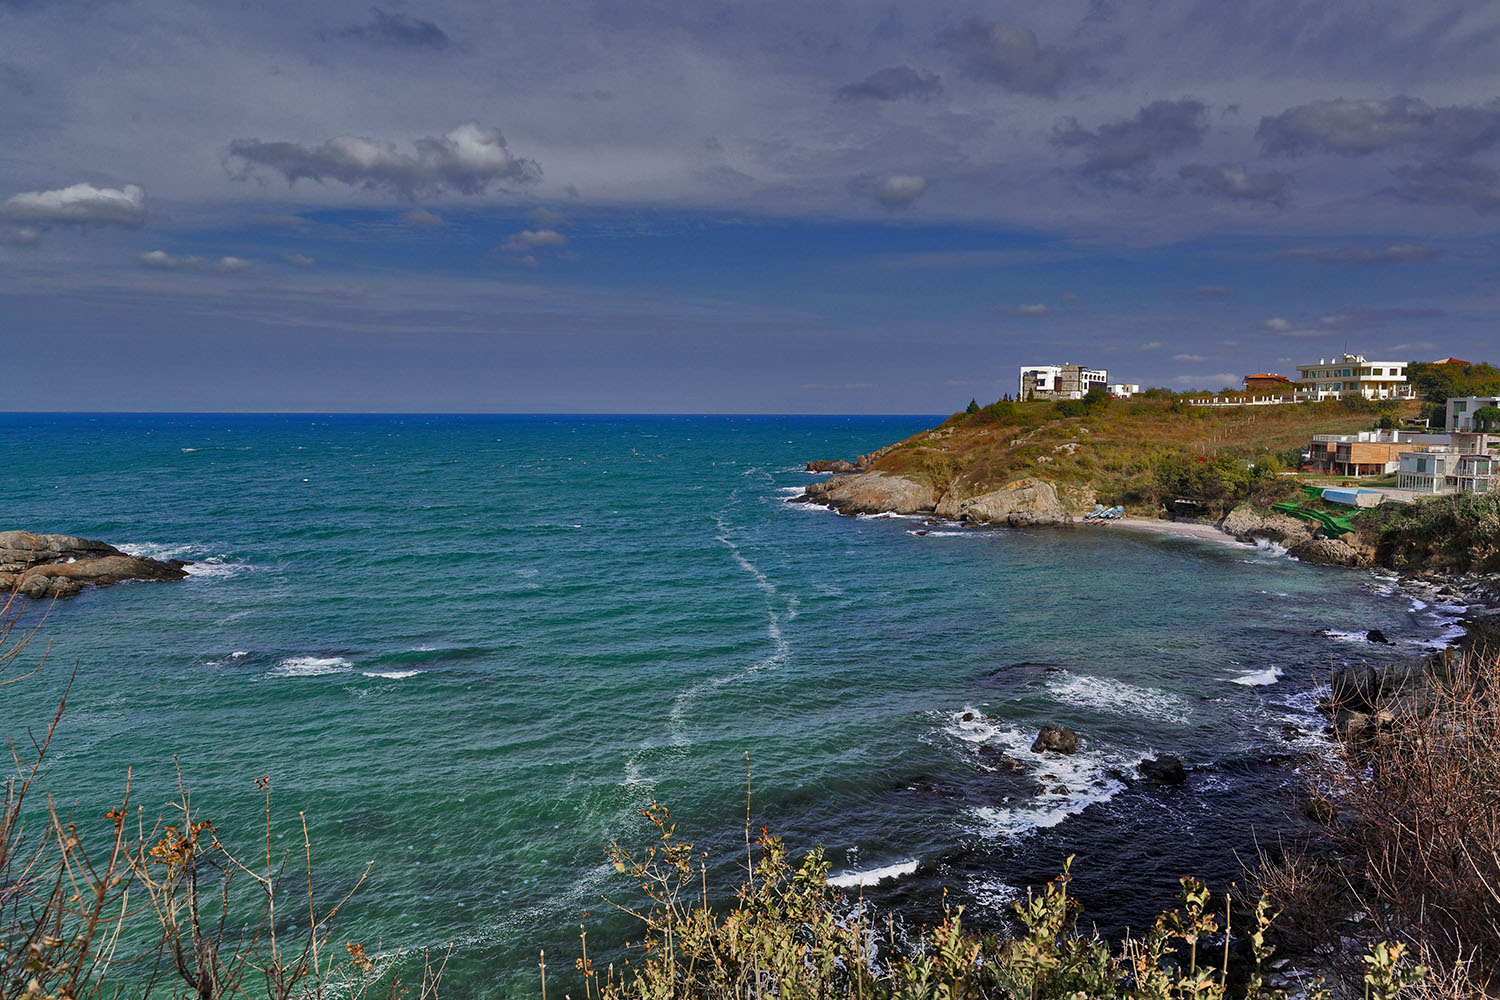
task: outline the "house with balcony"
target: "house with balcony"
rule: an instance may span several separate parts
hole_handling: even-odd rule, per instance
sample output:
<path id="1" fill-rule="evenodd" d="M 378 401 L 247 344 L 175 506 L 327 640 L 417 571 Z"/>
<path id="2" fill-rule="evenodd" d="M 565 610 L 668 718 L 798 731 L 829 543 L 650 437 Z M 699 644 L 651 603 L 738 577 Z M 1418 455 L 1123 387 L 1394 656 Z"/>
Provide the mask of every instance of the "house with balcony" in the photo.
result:
<path id="1" fill-rule="evenodd" d="M 1061 400 L 1068 399 L 1081 399 L 1090 390 L 1096 388 L 1103 390 L 1107 387 L 1107 370 L 1087 368 L 1079 365 L 1065 363 L 1061 365 L 1043 366 L 1028 366 L 1020 368 L 1018 399 L 1022 401 L 1037 399 Z"/>
<path id="2" fill-rule="evenodd" d="M 1299 365 L 1294 397 L 1299 401 L 1316 401 L 1360 397 L 1371 399 L 1412 399 L 1415 395 L 1407 379 L 1405 362 L 1389 361 L 1371 361 L 1358 354 L 1345 354 L 1332 359 L 1322 359 L 1316 364 Z"/>
<path id="3" fill-rule="evenodd" d="M 1401 452 L 1420 447 L 1445 447 L 1452 444 L 1452 436 L 1447 434 L 1417 434 L 1397 429 L 1378 429 L 1349 434 L 1321 434 L 1313 436 L 1308 451 L 1307 469 L 1315 473 L 1353 477 L 1388 474 L 1400 471 Z"/>
<path id="4" fill-rule="evenodd" d="M 1399 489 L 1428 494 L 1459 493 L 1487 493 L 1500 487 L 1500 435 L 1462 431 L 1451 434 L 1451 443 L 1444 445 L 1429 445 L 1400 453 L 1397 485 Z"/>
<path id="5" fill-rule="evenodd" d="M 1445 428 L 1452 432 L 1475 432 L 1474 413 L 1487 407 L 1500 407 L 1500 396 L 1481 397 L 1480 396 L 1450 398 L 1447 402 Z M 1489 429 L 1500 431 L 1500 427 Z"/>

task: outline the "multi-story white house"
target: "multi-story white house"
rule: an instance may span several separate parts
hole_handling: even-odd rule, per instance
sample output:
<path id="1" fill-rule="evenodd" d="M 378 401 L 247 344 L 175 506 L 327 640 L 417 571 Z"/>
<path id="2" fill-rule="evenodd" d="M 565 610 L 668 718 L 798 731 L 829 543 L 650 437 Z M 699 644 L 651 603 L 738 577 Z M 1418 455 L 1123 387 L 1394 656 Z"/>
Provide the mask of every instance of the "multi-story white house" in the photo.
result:
<path id="1" fill-rule="evenodd" d="M 1080 399 L 1092 388 L 1106 389 L 1108 370 L 1097 370 L 1065 363 L 1061 365 L 1043 366 L 1026 366 L 1020 368 L 1018 399 L 1023 401 L 1031 399 Z"/>
<path id="2" fill-rule="evenodd" d="M 1361 355 L 1344 354 L 1337 358 L 1320 360 L 1317 364 L 1300 365 L 1294 396 L 1299 402 L 1360 396 L 1370 399 L 1413 399 L 1413 391 L 1407 380 L 1405 362 L 1387 361 L 1370 361 Z"/>
<path id="3" fill-rule="evenodd" d="M 1401 489 L 1433 494 L 1461 492 L 1468 493 L 1486 493 L 1500 488 L 1500 437 L 1484 433 L 1458 431 L 1451 434 L 1451 443 L 1400 452 L 1397 487 Z"/>
<path id="4" fill-rule="evenodd" d="M 1475 412 L 1486 407 L 1500 407 L 1500 396 L 1482 397 L 1481 396 L 1448 398 L 1445 427 L 1452 432 L 1470 432 L 1475 430 L 1473 418 Z"/>

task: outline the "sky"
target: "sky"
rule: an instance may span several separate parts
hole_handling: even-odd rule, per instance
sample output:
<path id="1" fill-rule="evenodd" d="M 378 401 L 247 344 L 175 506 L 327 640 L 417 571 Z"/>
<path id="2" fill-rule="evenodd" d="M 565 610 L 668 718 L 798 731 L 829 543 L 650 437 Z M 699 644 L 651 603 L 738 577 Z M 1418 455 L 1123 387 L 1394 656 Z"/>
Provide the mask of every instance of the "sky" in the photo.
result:
<path id="1" fill-rule="evenodd" d="M 512 4 L 363 2 L 195 4 L 157 0 L 0 0 L 0 371 L 8 374 L 0 410 L 943 413 L 1015 392 L 1018 366 L 1070 362 L 1109 369 L 1111 381 L 1210 391 L 1345 351 L 1381 360 L 1500 360 L 1500 5 L 1443 2 L 1057 0 L 1051 4 L 657 0 Z"/>

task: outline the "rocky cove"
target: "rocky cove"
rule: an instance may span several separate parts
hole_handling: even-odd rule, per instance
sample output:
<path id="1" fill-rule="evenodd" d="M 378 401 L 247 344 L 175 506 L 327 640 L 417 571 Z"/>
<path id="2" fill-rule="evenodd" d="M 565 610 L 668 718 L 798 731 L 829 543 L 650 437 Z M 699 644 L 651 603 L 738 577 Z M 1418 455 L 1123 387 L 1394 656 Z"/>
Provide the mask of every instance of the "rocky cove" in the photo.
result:
<path id="1" fill-rule="evenodd" d="M 187 562 L 180 560 L 163 561 L 127 553 L 105 542 L 58 534 L 37 534 L 14 530 L 0 533 L 0 591 L 13 591 L 26 598 L 39 599 L 75 596 L 87 586 L 107 586 L 126 581 L 172 581 L 185 579 Z"/>

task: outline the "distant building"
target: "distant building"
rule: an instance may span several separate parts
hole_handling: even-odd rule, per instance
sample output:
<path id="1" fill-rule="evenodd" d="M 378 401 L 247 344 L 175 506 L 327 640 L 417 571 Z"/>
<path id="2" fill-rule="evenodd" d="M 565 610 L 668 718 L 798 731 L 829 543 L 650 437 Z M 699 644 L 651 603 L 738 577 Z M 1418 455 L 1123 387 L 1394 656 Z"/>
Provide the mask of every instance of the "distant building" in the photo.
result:
<path id="1" fill-rule="evenodd" d="M 1252 375 L 1248 375 L 1243 378 L 1246 391 L 1252 393 L 1293 393 L 1296 385 L 1292 379 L 1284 375 L 1268 373 L 1258 373 Z"/>
<path id="2" fill-rule="evenodd" d="M 1107 386 L 1107 391 L 1112 397 L 1119 398 L 1129 398 L 1140 393 L 1141 389 L 1138 384 L 1124 383 L 1114 383 Z"/>
<path id="3" fill-rule="evenodd" d="M 1053 366 L 1028 366 L 1020 368 L 1020 375 L 1018 399 L 1023 401 L 1033 399 L 1080 399 L 1092 388 L 1105 389 L 1107 382 L 1107 370 L 1097 370 L 1066 363 Z"/>
<path id="4" fill-rule="evenodd" d="M 1295 394 L 1299 402 L 1360 397 L 1371 399 L 1409 399 L 1414 397 L 1406 376 L 1406 362 L 1369 361 L 1361 355 L 1344 354 L 1337 358 L 1321 360 L 1316 364 L 1300 365 Z"/>
<path id="5" fill-rule="evenodd" d="M 1500 487 L 1500 436 L 1469 432 L 1454 432 L 1450 444 L 1400 452 L 1397 487 L 1401 489 L 1430 494 L 1457 493 L 1487 493 Z"/>
<path id="6" fill-rule="evenodd" d="M 1321 434 L 1313 436 L 1308 452 L 1308 469 L 1317 473 L 1352 477 L 1387 474 L 1399 471 L 1402 452 L 1410 452 L 1419 447 L 1448 447 L 1453 438 L 1446 434 L 1414 434 L 1408 431 L 1381 429 L 1348 434 Z"/>
<path id="7" fill-rule="evenodd" d="M 1445 428 L 1451 432 L 1470 432 L 1476 430 L 1473 423 L 1473 416 L 1476 411 L 1488 406 L 1493 407 L 1500 407 L 1500 397 L 1495 396 L 1487 397 L 1472 396 L 1451 398 L 1447 401 Z"/>

